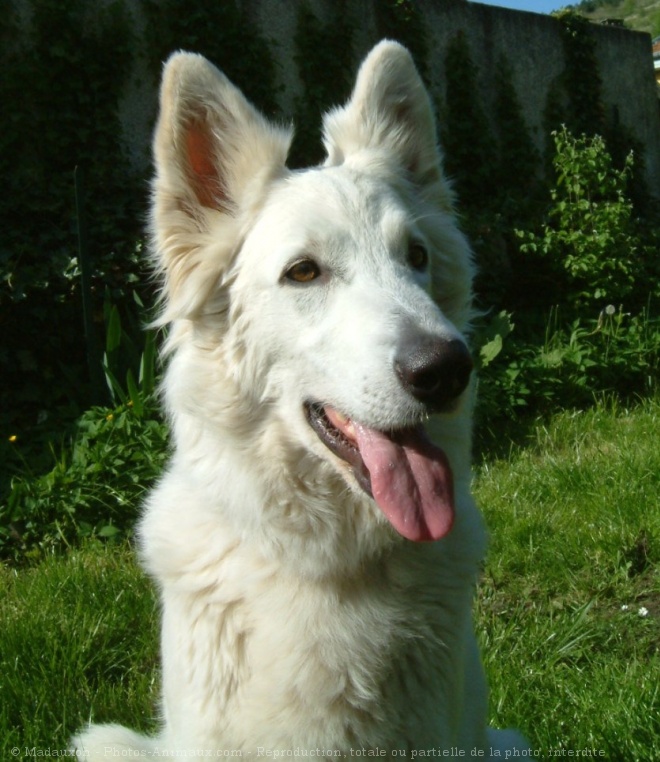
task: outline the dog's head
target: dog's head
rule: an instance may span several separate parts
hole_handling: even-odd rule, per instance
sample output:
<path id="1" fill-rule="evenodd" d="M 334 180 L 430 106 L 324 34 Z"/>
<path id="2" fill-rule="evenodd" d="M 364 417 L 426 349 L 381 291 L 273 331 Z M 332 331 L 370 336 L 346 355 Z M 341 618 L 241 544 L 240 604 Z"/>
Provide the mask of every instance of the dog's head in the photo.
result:
<path id="1" fill-rule="evenodd" d="M 163 322 L 174 323 L 170 345 L 176 348 L 168 383 L 171 407 L 223 432 L 236 448 L 259 438 L 261 451 L 286 444 L 315 480 L 343 478 L 353 490 L 372 496 L 394 528 L 410 540 L 436 539 L 448 533 L 454 519 L 452 465 L 444 450 L 431 443 L 422 426 L 429 415 L 456 416 L 469 385 L 472 363 L 462 335 L 470 318 L 471 264 L 468 246 L 455 225 L 450 190 L 442 174 L 430 101 L 408 51 L 394 42 L 381 42 L 361 66 L 350 102 L 325 116 L 323 137 L 328 156 L 323 166 L 292 172 L 285 167 L 290 133 L 269 123 L 218 70 L 198 55 L 175 54 L 166 65 L 161 94 L 161 112 L 155 140 L 156 168 L 152 228 L 164 284 Z"/>

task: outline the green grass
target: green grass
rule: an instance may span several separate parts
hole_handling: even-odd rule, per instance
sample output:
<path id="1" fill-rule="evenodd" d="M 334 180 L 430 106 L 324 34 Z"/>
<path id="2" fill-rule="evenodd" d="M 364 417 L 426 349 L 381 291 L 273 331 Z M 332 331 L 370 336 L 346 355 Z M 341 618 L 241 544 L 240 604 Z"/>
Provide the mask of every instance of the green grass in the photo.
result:
<path id="1" fill-rule="evenodd" d="M 513 449 L 506 459 L 485 459 L 478 469 L 476 491 L 491 532 L 491 547 L 477 604 L 478 622 L 491 689 L 493 724 L 521 727 L 533 748 L 547 757 L 549 750 L 603 750 L 606 759 L 660 761 L 660 402 L 645 402 L 631 411 L 601 406 L 590 412 L 559 415 L 537 430 L 532 443 Z M 158 690 L 158 619 L 154 593 L 125 544 L 106 546 L 90 542 L 61 556 L 51 555 L 31 568 L 0 567 L 0 757 L 13 747 L 62 749 L 71 734 L 88 720 L 120 722 L 146 730 L 153 726 Z"/>
<path id="2" fill-rule="evenodd" d="M 491 686 L 494 724 L 521 726 L 535 749 L 602 749 L 608 759 L 660 760 L 660 564 L 660 403 L 647 402 L 630 412 L 600 408 L 584 413 L 563 413 L 536 431 L 536 442 L 503 460 L 481 466 L 475 489 L 491 532 L 491 547 L 478 602 L 478 617 L 482 625 L 484 653 Z"/>
<path id="3" fill-rule="evenodd" d="M 70 735 L 89 721 L 118 721 L 148 729 L 156 712 L 152 701 L 158 692 L 154 685 L 158 679 L 158 619 L 154 593 L 125 545 L 104 548 L 99 543 L 89 544 L 60 558 L 52 555 L 34 568 L 19 570 L 0 567 L 0 759 L 10 759 L 9 750 L 18 746 L 23 757 L 25 747 L 41 749 L 65 749 Z"/>

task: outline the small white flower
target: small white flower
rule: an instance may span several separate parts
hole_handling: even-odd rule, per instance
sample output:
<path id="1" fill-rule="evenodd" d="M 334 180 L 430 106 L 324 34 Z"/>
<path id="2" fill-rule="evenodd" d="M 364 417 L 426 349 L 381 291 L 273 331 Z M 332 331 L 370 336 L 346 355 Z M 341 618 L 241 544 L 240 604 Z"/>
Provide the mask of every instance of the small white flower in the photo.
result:
<path id="1" fill-rule="evenodd" d="M 647 617 L 649 612 L 647 608 L 643 606 L 641 607 L 640 607 L 638 611 L 638 615 L 641 617 Z"/>
<path id="2" fill-rule="evenodd" d="M 629 608 L 630 607 L 626 604 L 623 604 L 621 607 L 621 611 L 627 611 Z"/>

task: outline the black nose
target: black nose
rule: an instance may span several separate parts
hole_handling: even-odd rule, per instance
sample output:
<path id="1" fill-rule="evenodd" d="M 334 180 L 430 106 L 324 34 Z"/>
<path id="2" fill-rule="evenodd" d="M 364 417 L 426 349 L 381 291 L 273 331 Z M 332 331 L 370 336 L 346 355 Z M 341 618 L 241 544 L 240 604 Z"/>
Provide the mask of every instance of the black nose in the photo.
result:
<path id="1" fill-rule="evenodd" d="M 418 400 L 435 410 L 446 408 L 467 388 L 473 367 L 473 363 L 468 349 L 463 341 L 456 339 L 449 340 L 429 335 L 424 335 L 402 345 L 395 358 L 395 370 L 404 388 Z"/>

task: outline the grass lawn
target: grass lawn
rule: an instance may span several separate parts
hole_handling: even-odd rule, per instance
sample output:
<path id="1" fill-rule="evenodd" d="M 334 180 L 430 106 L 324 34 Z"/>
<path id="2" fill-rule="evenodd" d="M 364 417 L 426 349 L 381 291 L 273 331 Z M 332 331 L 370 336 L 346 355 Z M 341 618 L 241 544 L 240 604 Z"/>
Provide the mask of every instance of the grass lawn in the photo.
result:
<path id="1" fill-rule="evenodd" d="M 532 747 L 550 757 L 550 750 L 595 750 L 614 760 L 660 760 L 660 403 L 647 402 L 631 412 L 602 410 L 558 415 L 548 427 L 537 428 L 535 444 L 514 452 L 505 460 L 483 463 L 477 476 L 476 493 L 491 532 L 491 547 L 476 610 L 482 626 L 484 655 L 491 687 L 493 722 L 500 725 L 514 724 L 524 730 Z"/>
<path id="2" fill-rule="evenodd" d="M 522 448 L 514 448 L 506 459 L 485 459 L 477 470 L 476 491 L 491 532 L 491 548 L 476 606 L 490 684 L 493 724 L 518 726 L 525 732 L 538 759 L 586 751 L 598 759 L 660 761 L 660 402 L 646 402 L 631 411 L 598 409 L 586 413 L 562 414 L 536 430 L 535 441 Z M 28 569 L 0 568 L 0 758 L 9 759 L 15 746 L 23 759 L 27 751 L 64 749 L 69 735 L 88 720 L 115 721 L 146 730 L 153 727 L 158 691 L 158 617 L 154 594 L 126 546 L 102 546 L 90 543 L 61 557 L 53 556 Z"/>

